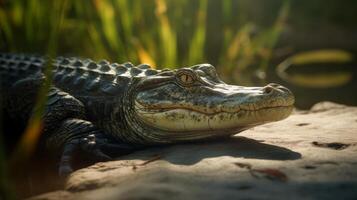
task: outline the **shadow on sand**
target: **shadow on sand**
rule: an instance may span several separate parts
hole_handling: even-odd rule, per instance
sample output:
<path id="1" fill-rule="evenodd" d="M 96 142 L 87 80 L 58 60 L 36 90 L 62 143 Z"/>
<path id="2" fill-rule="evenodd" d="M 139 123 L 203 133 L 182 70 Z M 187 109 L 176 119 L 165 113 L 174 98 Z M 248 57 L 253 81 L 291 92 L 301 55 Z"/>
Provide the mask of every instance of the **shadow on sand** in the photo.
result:
<path id="1" fill-rule="evenodd" d="M 168 161 L 171 163 L 179 165 L 192 165 L 206 158 L 210 158 L 222 156 L 229 156 L 233 157 L 257 159 L 274 160 L 295 160 L 301 158 L 301 154 L 286 148 L 270 144 L 266 144 L 256 140 L 240 136 L 233 137 L 214 141 L 208 141 L 174 145 L 148 148 L 124 157 L 118 158 L 118 160 L 123 159 L 147 159 L 151 155 L 160 155 L 163 159 Z"/>

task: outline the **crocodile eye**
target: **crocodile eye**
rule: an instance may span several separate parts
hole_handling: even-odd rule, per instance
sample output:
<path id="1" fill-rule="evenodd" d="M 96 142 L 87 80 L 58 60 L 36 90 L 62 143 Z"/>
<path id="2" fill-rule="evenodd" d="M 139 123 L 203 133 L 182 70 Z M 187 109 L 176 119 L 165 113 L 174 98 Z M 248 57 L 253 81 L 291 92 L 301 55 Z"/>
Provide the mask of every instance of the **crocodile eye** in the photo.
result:
<path id="1" fill-rule="evenodd" d="M 195 78 L 194 74 L 190 73 L 192 72 L 186 71 L 182 71 L 182 72 L 177 74 L 177 80 L 181 85 L 188 86 L 194 83 L 195 82 Z"/>

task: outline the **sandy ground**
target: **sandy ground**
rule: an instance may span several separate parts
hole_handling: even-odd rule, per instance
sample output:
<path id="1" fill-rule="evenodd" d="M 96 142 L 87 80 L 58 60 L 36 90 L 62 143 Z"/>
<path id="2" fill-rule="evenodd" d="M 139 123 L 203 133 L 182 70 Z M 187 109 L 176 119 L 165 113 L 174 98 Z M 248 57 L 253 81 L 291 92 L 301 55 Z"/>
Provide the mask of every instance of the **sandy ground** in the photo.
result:
<path id="1" fill-rule="evenodd" d="M 286 120 L 257 127 L 243 132 L 230 139 L 214 142 L 197 143 L 151 148 L 122 157 L 115 161 L 99 163 L 75 172 L 69 177 L 64 190 L 47 193 L 30 199 L 138 199 L 357 199 L 357 107 L 349 107 L 332 103 L 324 102 L 316 105 L 309 111 L 297 111 Z"/>

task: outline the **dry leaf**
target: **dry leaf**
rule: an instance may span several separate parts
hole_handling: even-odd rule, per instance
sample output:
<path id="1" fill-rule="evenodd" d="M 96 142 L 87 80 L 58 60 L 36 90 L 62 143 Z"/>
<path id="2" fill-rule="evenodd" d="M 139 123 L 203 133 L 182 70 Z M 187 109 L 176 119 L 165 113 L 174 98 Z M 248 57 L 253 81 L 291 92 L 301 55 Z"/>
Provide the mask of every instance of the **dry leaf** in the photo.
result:
<path id="1" fill-rule="evenodd" d="M 286 182 L 288 179 L 287 175 L 279 170 L 275 169 L 267 168 L 263 169 L 252 169 L 251 172 L 254 177 L 258 177 L 258 174 L 262 174 L 263 175 L 267 178 L 273 180 L 277 180 L 281 181 Z"/>

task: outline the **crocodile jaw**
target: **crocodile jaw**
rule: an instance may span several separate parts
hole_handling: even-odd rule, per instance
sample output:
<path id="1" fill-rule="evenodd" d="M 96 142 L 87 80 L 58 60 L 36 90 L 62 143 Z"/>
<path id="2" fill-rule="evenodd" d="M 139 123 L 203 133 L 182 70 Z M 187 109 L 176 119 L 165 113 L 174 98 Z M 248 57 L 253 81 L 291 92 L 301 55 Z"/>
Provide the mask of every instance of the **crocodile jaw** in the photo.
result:
<path id="1" fill-rule="evenodd" d="M 248 110 L 249 109 L 240 109 L 235 112 L 221 112 L 210 114 L 203 113 L 192 110 L 184 109 L 180 108 L 176 109 L 161 110 L 156 112 L 152 111 L 146 111 L 136 102 L 136 109 L 141 119 L 147 124 L 164 131 L 167 131 L 168 134 L 178 132 L 184 133 L 185 132 L 198 131 L 209 132 L 213 131 L 220 135 L 219 130 L 226 130 L 221 133 L 224 134 L 229 130 L 236 132 L 261 124 L 269 122 L 278 121 L 284 119 L 290 115 L 293 109 L 293 105 L 288 105 Z"/>

